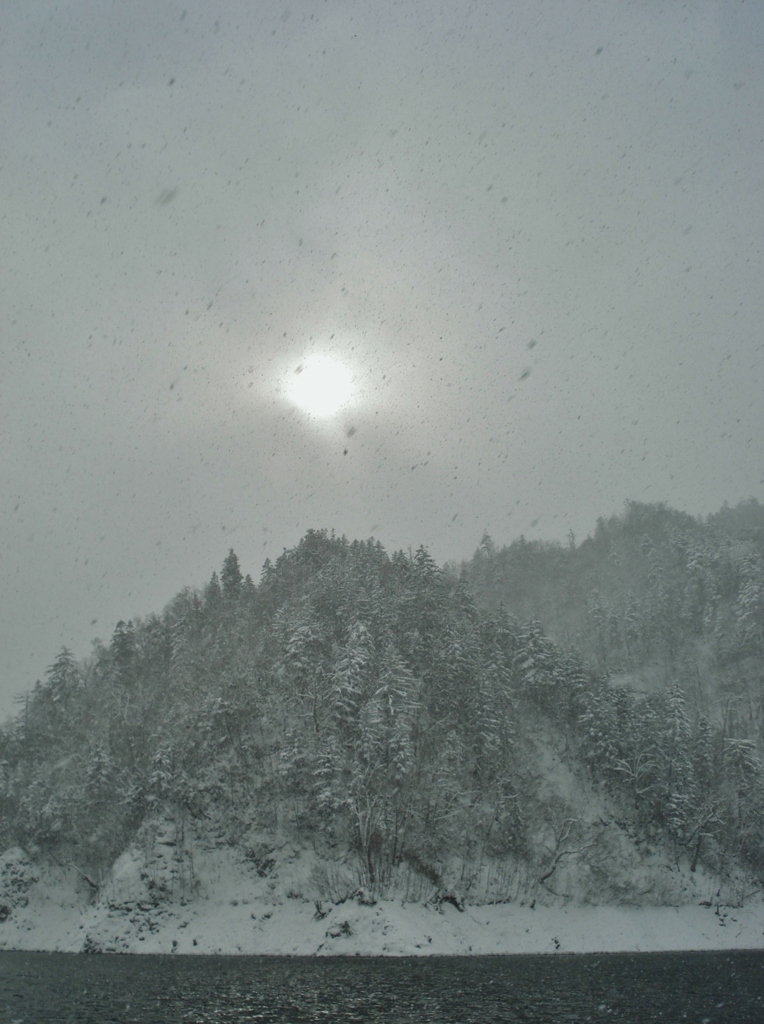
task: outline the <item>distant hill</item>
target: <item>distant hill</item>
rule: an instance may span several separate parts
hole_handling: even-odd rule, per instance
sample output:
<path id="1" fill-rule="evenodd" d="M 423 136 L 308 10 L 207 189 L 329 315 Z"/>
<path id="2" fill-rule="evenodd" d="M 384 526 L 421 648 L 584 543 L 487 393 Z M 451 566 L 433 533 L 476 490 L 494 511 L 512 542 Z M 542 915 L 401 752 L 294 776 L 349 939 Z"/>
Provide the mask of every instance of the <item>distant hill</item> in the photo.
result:
<path id="1" fill-rule="evenodd" d="M 233 847 L 266 878 L 273 848 L 285 841 L 310 852 L 317 865 L 310 883 L 314 897 L 338 901 L 357 891 L 376 896 L 489 901 L 574 899 L 594 903 L 680 903 L 696 897 L 695 877 L 745 890 L 764 878 L 764 774 L 761 757 L 764 680 L 764 508 L 753 500 L 701 521 L 661 505 L 628 504 L 623 515 L 598 522 L 594 537 L 564 546 L 519 540 L 499 550 L 486 535 L 469 563 L 439 568 L 425 549 L 389 555 L 380 544 L 310 531 L 296 547 L 264 566 L 258 583 L 243 575 L 233 550 L 202 591 L 186 588 L 159 614 L 118 625 L 110 641 L 79 662 L 64 648 L 1 737 L 0 849 L 21 848 L 32 862 L 69 865 L 97 891 L 125 851 L 170 834 L 175 877 L 183 879 L 184 899 L 193 892 L 192 848 Z M 7 880 L 0 904 L 10 914 L 20 885 Z"/>

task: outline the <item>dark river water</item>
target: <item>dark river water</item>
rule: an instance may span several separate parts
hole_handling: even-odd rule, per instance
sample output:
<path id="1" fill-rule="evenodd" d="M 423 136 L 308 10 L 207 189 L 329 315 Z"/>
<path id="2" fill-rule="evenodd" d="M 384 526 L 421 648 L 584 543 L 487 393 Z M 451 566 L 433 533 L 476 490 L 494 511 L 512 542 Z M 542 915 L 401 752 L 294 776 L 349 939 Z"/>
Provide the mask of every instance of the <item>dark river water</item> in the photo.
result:
<path id="1" fill-rule="evenodd" d="M 490 957 L 307 959 L 303 958 L 124 956 L 0 952 L 0 1022 L 103 1024 L 110 1022 L 291 1022 L 459 1022 L 532 1022 L 611 1021 L 623 1024 L 652 1021 L 733 1024 L 764 1024 L 764 952 L 665 954 L 633 954 Z"/>

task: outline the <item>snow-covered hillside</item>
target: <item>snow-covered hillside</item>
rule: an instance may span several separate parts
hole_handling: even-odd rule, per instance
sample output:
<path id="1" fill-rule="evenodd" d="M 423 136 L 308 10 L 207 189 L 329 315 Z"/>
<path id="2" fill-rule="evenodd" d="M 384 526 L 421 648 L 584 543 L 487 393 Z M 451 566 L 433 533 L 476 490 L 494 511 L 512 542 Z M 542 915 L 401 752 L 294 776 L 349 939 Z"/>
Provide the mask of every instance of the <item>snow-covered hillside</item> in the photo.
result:
<path id="1" fill-rule="evenodd" d="M 761 654 L 764 649 L 764 535 L 702 524 L 660 507 L 633 507 L 575 550 L 519 545 L 498 553 L 485 541 L 469 570 L 440 569 L 425 550 L 389 555 L 375 541 L 356 542 L 314 531 L 263 571 L 258 585 L 242 574 L 233 550 L 202 592 L 185 589 L 158 615 L 118 625 L 108 646 L 96 642 L 92 659 L 80 662 L 64 649 L 0 740 L 0 944 L 103 949 L 161 948 L 397 952 L 499 949 L 650 946 L 653 926 L 667 947 L 729 941 L 723 907 L 748 905 L 764 880 L 764 766 L 762 762 Z M 537 619 L 512 618 L 502 600 L 522 593 L 557 626 L 556 643 Z M 564 615 L 592 585 L 585 626 Z M 760 942 L 755 927 L 737 942 Z M 675 930 L 645 923 L 677 921 Z"/>

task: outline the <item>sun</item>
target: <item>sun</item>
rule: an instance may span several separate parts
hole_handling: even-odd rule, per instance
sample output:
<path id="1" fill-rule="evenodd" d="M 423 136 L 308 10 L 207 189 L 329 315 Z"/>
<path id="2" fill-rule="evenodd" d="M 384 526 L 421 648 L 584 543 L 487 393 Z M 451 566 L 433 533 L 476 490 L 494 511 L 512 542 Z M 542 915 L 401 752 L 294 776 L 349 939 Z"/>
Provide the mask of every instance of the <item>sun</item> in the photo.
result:
<path id="1" fill-rule="evenodd" d="M 333 415 L 346 405 L 352 396 L 352 376 L 348 368 L 340 361 L 328 356 L 317 355 L 308 358 L 295 369 L 287 385 L 287 395 L 301 409 L 313 417 L 324 418 Z"/>

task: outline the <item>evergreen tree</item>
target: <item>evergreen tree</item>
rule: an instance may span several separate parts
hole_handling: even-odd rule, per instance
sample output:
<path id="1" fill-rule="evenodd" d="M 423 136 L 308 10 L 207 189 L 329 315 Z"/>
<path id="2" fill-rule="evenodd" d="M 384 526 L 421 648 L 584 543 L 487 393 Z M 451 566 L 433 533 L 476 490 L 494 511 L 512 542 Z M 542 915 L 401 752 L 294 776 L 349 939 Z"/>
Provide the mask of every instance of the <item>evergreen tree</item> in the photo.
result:
<path id="1" fill-rule="evenodd" d="M 764 652 L 764 557 L 756 553 L 745 558 L 740 565 L 740 587 L 736 604 L 736 613 L 738 634 L 743 647 L 752 653 Z"/>
<path id="2" fill-rule="evenodd" d="M 240 570 L 238 558 L 231 547 L 223 565 L 220 578 L 222 586 L 222 593 L 224 598 L 228 600 L 234 600 L 240 595 L 243 581 L 243 577 Z"/>
<path id="3" fill-rule="evenodd" d="M 204 601 L 205 611 L 210 614 L 215 615 L 220 609 L 220 605 L 222 597 L 222 593 L 218 576 L 214 571 L 207 585 L 204 590 Z"/>
<path id="4" fill-rule="evenodd" d="M 116 673 L 116 677 L 119 682 L 128 683 L 133 681 L 136 658 L 136 649 L 135 632 L 132 620 L 125 622 L 121 619 L 116 625 L 110 644 L 109 650 Z"/>
<path id="5" fill-rule="evenodd" d="M 78 665 L 71 651 L 67 647 L 63 647 L 54 662 L 46 671 L 48 699 L 53 703 L 63 705 L 75 696 L 82 684 L 82 679 Z"/>
<path id="6" fill-rule="evenodd" d="M 530 621 L 521 630 L 517 639 L 517 648 L 513 661 L 513 667 L 520 689 L 539 705 L 549 707 L 557 680 L 555 670 L 555 653 L 553 644 L 544 633 L 543 628 L 538 621 Z"/>

